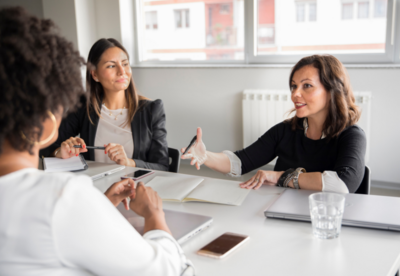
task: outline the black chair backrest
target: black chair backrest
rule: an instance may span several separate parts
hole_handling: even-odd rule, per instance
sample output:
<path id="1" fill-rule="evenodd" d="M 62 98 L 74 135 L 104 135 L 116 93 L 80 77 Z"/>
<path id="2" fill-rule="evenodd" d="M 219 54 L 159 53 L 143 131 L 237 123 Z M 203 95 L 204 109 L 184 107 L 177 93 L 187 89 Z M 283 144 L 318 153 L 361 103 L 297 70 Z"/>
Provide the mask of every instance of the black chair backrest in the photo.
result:
<path id="1" fill-rule="evenodd" d="M 359 187 L 356 191 L 355 193 L 358 194 L 370 194 L 370 170 L 368 166 L 365 166 L 365 170 L 363 179 Z"/>
<path id="2" fill-rule="evenodd" d="M 168 148 L 169 162 L 169 172 L 173 172 L 177 173 L 179 172 L 180 162 L 180 154 L 179 150 L 172 148 Z"/>

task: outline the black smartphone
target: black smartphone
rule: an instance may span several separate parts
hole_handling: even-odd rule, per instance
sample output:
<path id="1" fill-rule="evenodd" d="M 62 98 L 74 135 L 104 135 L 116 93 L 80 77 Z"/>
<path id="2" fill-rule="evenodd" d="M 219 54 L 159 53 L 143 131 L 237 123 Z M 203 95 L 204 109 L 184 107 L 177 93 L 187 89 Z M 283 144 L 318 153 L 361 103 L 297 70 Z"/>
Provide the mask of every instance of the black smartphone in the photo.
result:
<path id="1" fill-rule="evenodd" d="M 226 256 L 245 242 L 250 238 L 245 235 L 238 234 L 227 232 L 214 240 L 199 250 L 197 254 L 209 257 L 216 258 L 220 259 Z"/>
<path id="2" fill-rule="evenodd" d="M 138 180 L 143 178 L 154 173 L 154 171 L 142 170 L 137 170 L 137 171 L 127 174 L 121 177 L 121 179 L 123 179 L 130 178 L 134 180 Z"/>

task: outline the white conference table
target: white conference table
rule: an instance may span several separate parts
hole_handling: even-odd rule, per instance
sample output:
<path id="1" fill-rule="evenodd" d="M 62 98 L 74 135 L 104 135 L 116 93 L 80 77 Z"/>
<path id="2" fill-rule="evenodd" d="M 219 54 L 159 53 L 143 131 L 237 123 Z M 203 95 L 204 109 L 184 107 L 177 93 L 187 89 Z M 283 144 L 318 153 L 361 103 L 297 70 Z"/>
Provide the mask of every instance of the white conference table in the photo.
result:
<path id="1" fill-rule="evenodd" d="M 307 275 L 342 276 L 349 275 L 394 276 L 400 267 L 400 232 L 366 229 L 351 227 L 343 227 L 339 238 L 332 240 L 320 240 L 312 236 L 311 223 L 274 219 L 266 219 L 263 212 L 271 203 L 277 195 L 271 192 L 278 193 L 281 188 L 264 186 L 257 190 L 252 190 L 241 206 L 231 206 L 215 204 L 190 202 L 183 203 L 163 202 L 164 209 L 173 210 L 204 215 L 213 217 L 213 225 L 181 245 L 186 255 L 193 263 L 196 268 L 196 275 L 217 276 L 227 275 L 231 276 L 240 275 Z M 224 259 L 220 260 L 197 255 L 196 251 L 225 232 L 232 232 L 248 235 L 250 240 Z M 126 168 L 119 172 L 95 181 L 94 185 L 103 192 L 112 184 L 120 180 L 120 176 L 136 170 L 135 168 Z M 142 182 L 146 183 L 156 176 L 184 177 L 197 177 L 188 175 L 157 171 L 152 175 L 144 178 Z"/>

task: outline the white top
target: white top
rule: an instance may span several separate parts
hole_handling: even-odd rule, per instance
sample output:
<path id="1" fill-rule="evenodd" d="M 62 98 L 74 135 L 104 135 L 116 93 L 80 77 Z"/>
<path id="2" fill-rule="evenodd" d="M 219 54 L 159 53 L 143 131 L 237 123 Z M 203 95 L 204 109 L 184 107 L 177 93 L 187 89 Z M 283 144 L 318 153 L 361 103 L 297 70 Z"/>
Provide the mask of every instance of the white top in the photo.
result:
<path id="1" fill-rule="evenodd" d="M 346 185 L 339 177 L 335 171 L 324 171 L 322 174 L 322 191 L 327 192 L 349 193 L 348 187 Z M 231 165 L 231 169 L 229 175 L 233 177 L 237 177 L 241 176 L 242 172 L 241 167 L 242 167 L 241 160 L 233 152 L 229 151 L 223 151 L 223 153 L 227 155 L 230 161 Z M 308 124 L 307 120 L 303 120 L 304 133 L 305 137 L 308 129 Z M 321 139 L 326 139 L 326 134 L 322 133 Z"/>
<path id="2" fill-rule="evenodd" d="M 95 146 L 102 146 L 109 143 L 114 143 L 122 145 L 128 158 L 132 158 L 133 156 L 134 147 L 131 128 L 131 123 L 126 124 L 128 116 L 128 109 L 124 108 L 125 109 L 109 110 L 103 103 L 101 110 L 101 116 L 98 125 L 94 143 Z M 110 159 L 107 154 L 100 150 L 95 150 L 95 161 L 99 162 L 108 163 L 116 163 Z"/>
<path id="3" fill-rule="evenodd" d="M 142 237 L 126 220 L 103 194 L 93 186 L 92 180 L 88 176 L 69 173 L 47 173 L 34 169 L 23 169 L 0 178 L 0 275 L 145 275 L 179 275 L 190 266 L 180 247 L 170 234 L 161 230 L 149 231 Z"/>

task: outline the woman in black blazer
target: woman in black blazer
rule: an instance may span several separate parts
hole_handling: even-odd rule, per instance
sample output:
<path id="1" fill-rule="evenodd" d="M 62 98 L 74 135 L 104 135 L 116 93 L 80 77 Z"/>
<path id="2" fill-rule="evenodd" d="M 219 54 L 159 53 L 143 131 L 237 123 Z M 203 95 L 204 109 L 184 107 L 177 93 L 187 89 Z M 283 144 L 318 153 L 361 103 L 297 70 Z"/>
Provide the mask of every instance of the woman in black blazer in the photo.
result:
<path id="1" fill-rule="evenodd" d="M 169 162 L 165 123 L 166 121 L 162 100 L 151 101 L 144 97 L 138 95 L 132 79 L 128 54 L 122 45 L 114 39 L 100 39 L 92 47 L 89 53 L 86 77 L 89 94 L 87 99 L 82 99 L 80 109 L 63 120 L 59 130 L 59 138 L 52 147 L 54 156 L 61 158 L 68 158 L 82 153 L 85 159 L 103 162 L 116 163 L 121 165 L 168 171 Z M 106 151 L 87 149 L 86 146 L 104 146 Z M 75 145 L 81 145 L 83 148 L 74 148 Z"/>

